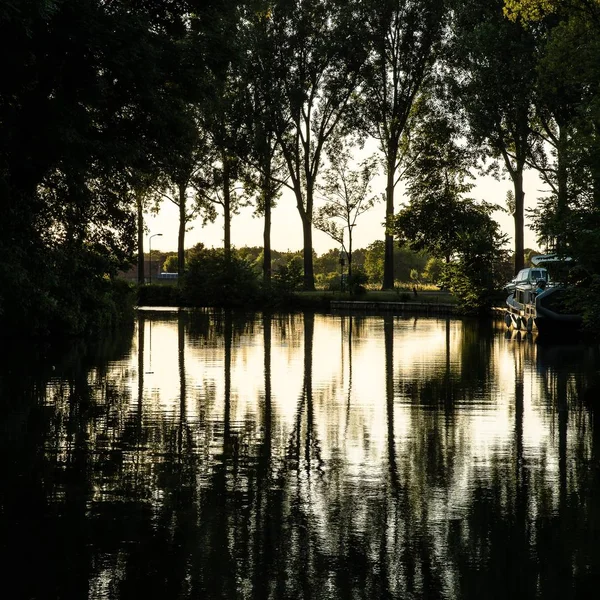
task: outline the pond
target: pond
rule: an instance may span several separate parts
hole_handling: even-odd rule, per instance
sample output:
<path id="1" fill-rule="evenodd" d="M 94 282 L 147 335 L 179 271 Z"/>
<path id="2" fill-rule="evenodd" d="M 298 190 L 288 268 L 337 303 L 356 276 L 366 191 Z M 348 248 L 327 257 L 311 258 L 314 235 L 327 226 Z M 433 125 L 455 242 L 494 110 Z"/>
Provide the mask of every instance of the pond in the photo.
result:
<path id="1" fill-rule="evenodd" d="M 449 319 L 307 314 L 243 314 L 212 311 L 176 311 L 141 309 L 131 329 L 95 345 L 74 342 L 64 349 L 5 343 L 6 358 L 0 368 L 0 558 L 10 599 L 212 599 L 547 598 L 587 598 L 596 596 L 600 564 L 600 346 L 583 343 L 543 344 L 530 335 L 506 331 L 502 323 Z"/>

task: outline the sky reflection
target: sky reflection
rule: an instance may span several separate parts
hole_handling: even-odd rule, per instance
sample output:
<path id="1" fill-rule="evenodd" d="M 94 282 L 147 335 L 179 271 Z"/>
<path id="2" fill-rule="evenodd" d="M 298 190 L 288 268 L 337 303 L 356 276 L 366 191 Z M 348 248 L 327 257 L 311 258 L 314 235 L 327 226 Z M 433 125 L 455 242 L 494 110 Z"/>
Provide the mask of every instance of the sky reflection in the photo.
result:
<path id="1" fill-rule="evenodd" d="M 2 521 L 18 545 L 4 556 L 9 567 L 28 556 L 33 542 L 47 555 L 40 578 L 26 582 L 23 597 L 66 598 L 391 598 L 430 597 L 434 598 L 581 597 L 600 561 L 594 538 L 598 533 L 598 431 L 594 409 L 584 398 L 597 385 L 598 349 L 587 345 L 545 346 L 530 337 L 506 333 L 495 324 L 441 319 L 300 314 L 274 316 L 179 312 L 142 312 L 129 340 L 109 347 L 105 358 L 83 359 L 81 354 L 56 369 L 36 396 L 26 379 L 0 378 L 5 391 L 12 385 L 30 399 L 21 409 L 30 435 L 21 439 L 7 426 L 4 454 L 20 457 L 8 470 L 2 493 Z M 38 497 L 37 507 L 18 498 Z"/>

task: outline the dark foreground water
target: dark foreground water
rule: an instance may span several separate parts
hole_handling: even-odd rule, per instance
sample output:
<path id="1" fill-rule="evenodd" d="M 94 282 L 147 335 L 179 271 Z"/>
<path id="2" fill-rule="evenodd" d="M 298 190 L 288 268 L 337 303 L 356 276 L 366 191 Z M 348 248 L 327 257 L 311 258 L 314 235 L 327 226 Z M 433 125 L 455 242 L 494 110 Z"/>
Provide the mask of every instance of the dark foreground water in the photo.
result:
<path id="1" fill-rule="evenodd" d="M 134 329 L 94 347 L 75 343 L 63 351 L 5 343 L 0 372 L 0 562 L 3 598 L 68 599 L 346 599 L 425 598 L 470 599 L 597 598 L 600 588 L 600 354 L 598 345 L 545 345 L 497 325 L 450 320 L 304 315 L 262 316 L 141 311 Z"/>

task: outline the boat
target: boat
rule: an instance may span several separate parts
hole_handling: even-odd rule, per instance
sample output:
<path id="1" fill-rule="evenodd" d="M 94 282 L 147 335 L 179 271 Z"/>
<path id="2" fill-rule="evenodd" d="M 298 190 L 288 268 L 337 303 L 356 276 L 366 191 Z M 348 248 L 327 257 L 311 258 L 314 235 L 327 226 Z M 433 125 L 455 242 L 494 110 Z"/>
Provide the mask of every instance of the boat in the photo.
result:
<path id="1" fill-rule="evenodd" d="M 549 280 L 549 275 L 547 269 L 542 267 L 537 267 L 533 268 L 525 268 L 519 271 L 516 277 L 514 278 L 504 286 L 504 290 L 508 292 L 513 292 L 518 284 L 527 284 L 535 286 L 539 280 L 544 280 L 547 284 Z"/>
<path id="2" fill-rule="evenodd" d="M 539 265 L 555 262 L 567 262 L 571 259 L 560 259 L 554 255 L 543 255 L 532 259 L 535 268 L 522 270 L 517 277 L 513 288 L 506 301 L 505 323 L 509 328 L 524 329 L 530 332 L 536 330 L 541 334 L 562 334 L 577 333 L 582 323 L 582 316 L 571 312 L 565 303 L 568 290 L 565 285 L 551 281 L 545 268 L 541 269 Z M 540 275 L 540 271 L 545 271 L 542 278 L 546 283 L 546 287 L 542 292 L 536 293 L 537 281 L 533 281 L 534 276 Z"/>

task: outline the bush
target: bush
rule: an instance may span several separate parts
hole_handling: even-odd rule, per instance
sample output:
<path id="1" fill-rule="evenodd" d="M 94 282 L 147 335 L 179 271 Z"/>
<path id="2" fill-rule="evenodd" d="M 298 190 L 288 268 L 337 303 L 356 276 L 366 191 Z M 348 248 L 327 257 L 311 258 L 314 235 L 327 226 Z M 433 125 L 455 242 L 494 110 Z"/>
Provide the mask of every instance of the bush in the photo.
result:
<path id="1" fill-rule="evenodd" d="M 159 284 L 152 283 L 138 287 L 137 300 L 137 306 L 179 306 L 181 303 L 181 296 L 180 291 L 177 285 L 165 284 Z"/>
<path id="2" fill-rule="evenodd" d="M 352 274 L 347 280 L 347 284 L 348 290 L 351 294 L 356 295 L 361 295 L 366 293 L 366 287 L 365 287 L 369 280 L 368 274 L 361 270 L 357 269 L 352 272 Z"/>
<path id="3" fill-rule="evenodd" d="M 326 274 L 319 274 L 315 276 L 316 287 L 327 291 L 340 291 L 341 287 L 341 282 L 340 273 L 331 272 Z"/>
<path id="4" fill-rule="evenodd" d="M 189 259 L 187 271 L 181 280 L 182 298 L 186 304 L 193 306 L 223 306 L 230 307 L 251 305 L 256 303 L 260 296 L 260 288 L 257 274 L 249 262 L 238 257 L 233 253 L 227 257 L 222 249 L 208 249 L 202 248 Z"/>
<path id="5" fill-rule="evenodd" d="M 277 295 L 288 296 L 302 288 L 303 282 L 303 267 L 300 258 L 295 257 L 284 265 L 279 267 L 273 274 L 272 281 L 273 290 Z"/>

